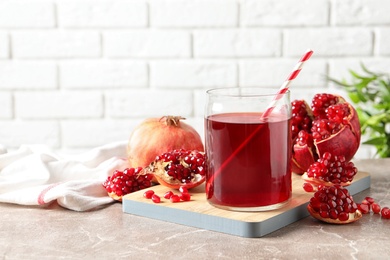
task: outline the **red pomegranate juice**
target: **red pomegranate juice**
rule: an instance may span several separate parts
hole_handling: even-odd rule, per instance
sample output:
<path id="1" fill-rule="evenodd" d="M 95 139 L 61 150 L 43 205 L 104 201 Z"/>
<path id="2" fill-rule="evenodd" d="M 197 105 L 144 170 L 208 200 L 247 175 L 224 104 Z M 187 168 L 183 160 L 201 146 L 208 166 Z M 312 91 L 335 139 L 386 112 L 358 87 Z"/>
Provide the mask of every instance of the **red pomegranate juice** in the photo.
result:
<path id="1" fill-rule="evenodd" d="M 262 208 L 287 202 L 291 196 L 292 187 L 291 178 L 291 152 L 290 119 L 281 117 L 272 117 L 266 122 L 261 122 L 261 113 L 227 113 L 209 116 L 205 121 L 206 134 L 205 139 L 208 169 L 207 174 L 206 190 L 208 201 L 216 206 L 221 206 L 227 208 Z"/>

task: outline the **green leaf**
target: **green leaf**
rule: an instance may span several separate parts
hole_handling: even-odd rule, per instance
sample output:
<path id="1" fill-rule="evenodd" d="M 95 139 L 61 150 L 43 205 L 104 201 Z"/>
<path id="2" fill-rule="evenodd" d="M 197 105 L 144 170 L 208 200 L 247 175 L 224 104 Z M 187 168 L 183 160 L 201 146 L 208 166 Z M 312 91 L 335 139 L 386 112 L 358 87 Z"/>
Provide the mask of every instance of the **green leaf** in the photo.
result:
<path id="1" fill-rule="evenodd" d="M 369 129 L 370 128 L 376 132 L 380 134 L 384 134 L 385 132 L 385 130 L 383 126 L 377 125 L 369 125 Z"/>
<path id="2" fill-rule="evenodd" d="M 386 114 L 378 114 L 380 115 L 375 115 L 370 118 L 366 121 L 366 124 L 372 125 L 376 125 L 380 124 L 382 120 L 386 117 Z"/>
<path id="3" fill-rule="evenodd" d="M 358 95 L 356 94 L 358 93 L 351 93 L 353 92 L 349 93 L 348 95 L 352 102 L 356 104 L 359 103 L 360 100 Z"/>
<path id="4" fill-rule="evenodd" d="M 363 143 L 363 144 L 374 145 L 381 145 L 385 143 L 386 142 L 386 138 L 382 137 L 376 137 L 378 138 L 373 138 L 368 140 L 364 142 Z"/>

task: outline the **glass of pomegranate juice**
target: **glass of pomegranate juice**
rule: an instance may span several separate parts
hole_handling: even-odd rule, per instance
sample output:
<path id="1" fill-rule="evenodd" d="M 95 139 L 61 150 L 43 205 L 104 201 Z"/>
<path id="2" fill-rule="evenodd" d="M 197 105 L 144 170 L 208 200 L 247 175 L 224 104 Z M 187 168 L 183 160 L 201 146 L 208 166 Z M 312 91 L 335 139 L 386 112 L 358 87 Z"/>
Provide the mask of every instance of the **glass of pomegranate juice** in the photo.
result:
<path id="1" fill-rule="evenodd" d="M 291 168 L 290 164 L 291 156 L 291 112 L 290 93 L 278 94 L 278 88 L 220 88 L 206 91 L 207 95 L 205 118 L 205 148 L 207 161 L 206 182 L 206 193 L 208 202 L 216 207 L 238 211 L 261 211 L 277 209 L 283 206 L 289 201 L 292 191 Z"/>

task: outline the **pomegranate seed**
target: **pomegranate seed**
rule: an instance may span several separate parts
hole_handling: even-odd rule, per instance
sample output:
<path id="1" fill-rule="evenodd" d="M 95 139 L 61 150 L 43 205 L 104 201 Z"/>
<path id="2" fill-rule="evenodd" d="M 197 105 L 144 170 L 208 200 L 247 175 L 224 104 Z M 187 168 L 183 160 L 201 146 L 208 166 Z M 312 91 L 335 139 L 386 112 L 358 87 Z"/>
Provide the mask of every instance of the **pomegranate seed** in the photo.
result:
<path id="1" fill-rule="evenodd" d="M 179 189 L 180 192 L 183 193 L 188 193 L 188 189 L 185 187 L 181 186 Z"/>
<path id="2" fill-rule="evenodd" d="M 190 201 L 191 200 L 191 196 L 188 192 L 186 193 L 179 194 L 181 195 L 179 196 L 182 201 Z"/>
<path id="3" fill-rule="evenodd" d="M 358 203 L 358 208 L 361 212 L 361 213 L 365 214 L 369 213 L 370 209 L 370 208 L 369 204 L 365 204 L 361 203 L 359 205 Z"/>
<path id="4" fill-rule="evenodd" d="M 153 194 L 151 198 L 154 203 L 160 203 L 161 200 L 159 196 L 155 194 Z"/>
<path id="5" fill-rule="evenodd" d="M 165 199 L 170 199 L 173 194 L 173 192 L 171 191 L 169 191 L 165 193 L 164 196 Z"/>
<path id="6" fill-rule="evenodd" d="M 372 204 L 376 201 L 371 197 L 365 197 L 365 199 L 363 199 L 369 203 L 370 204 Z"/>
<path id="7" fill-rule="evenodd" d="M 374 202 L 374 204 L 373 202 L 371 206 L 373 213 L 378 214 L 380 213 L 381 209 L 380 205 Z"/>
<path id="8" fill-rule="evenodd" d="M 143 196 L 148 199 L 151 199 L 155 192 L 152 190 L 148 190 L 144 192 Z"/>
<path id="9" fill-rule="evenodd" d="M 170 197 L 170 201 L 173 203 L 180 202 L 180 198 L 179 195 L 174 194 Z"/>
<path id="10" fill-rule="evenodd" d="M 340 212 L 339 216 L 338 217 L 340 221 L 347 221 L 349 218 L 349 214 L 346 212 Z"/>
<path id="11" fill-rule="evenodd" d="M 314 190 L 314 188 L 312 184 L 306 182 L 304 183 L 303 184 L 303 189 L 307 192 L 313 192 Z"/>
<path id="12" fill-rule="evenodd" d="M 386 219 L 390 219 L 390 208 L 386 207 L 383 207 L 381 211 L 381 214 L 382 218 Z"/>

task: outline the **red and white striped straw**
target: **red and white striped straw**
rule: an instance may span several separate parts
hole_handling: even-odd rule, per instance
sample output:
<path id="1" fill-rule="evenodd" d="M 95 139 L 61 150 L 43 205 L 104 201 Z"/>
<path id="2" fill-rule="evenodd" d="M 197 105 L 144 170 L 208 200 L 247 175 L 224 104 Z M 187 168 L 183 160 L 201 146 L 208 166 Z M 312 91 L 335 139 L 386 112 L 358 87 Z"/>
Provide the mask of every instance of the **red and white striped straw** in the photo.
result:
<path id="1" fill-rule="evenodd" d="M 289 88 L 289 86 L 293 80 L 297 77 L 301 70 L 305 62 L 310 58 L 313 53 L 314 52 L 310 49 L 306 51 L 306 52 L 301 58 L 287 78 L 282 85 L 277 94 L 271 103 L 262 115 L 261 118 L 265 118 L 269 116 L 270 115 L 279 99 L 282 97 L 282 94 L 286 93 Z"/>

